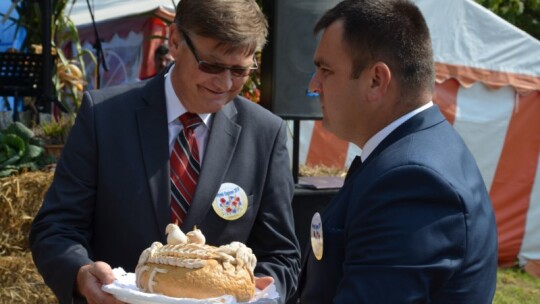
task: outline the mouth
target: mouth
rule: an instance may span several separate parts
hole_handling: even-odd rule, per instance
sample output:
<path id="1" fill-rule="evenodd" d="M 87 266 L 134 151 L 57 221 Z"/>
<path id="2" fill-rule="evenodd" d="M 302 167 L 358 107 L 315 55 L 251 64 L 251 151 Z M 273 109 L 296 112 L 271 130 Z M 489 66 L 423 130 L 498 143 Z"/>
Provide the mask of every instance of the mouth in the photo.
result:
<path id="1" fill-rule="evenodd" d="M 219 91 L 213 90 L 209 88 L 207 88 L 205 87 L 204 89 L 212 94 L 217 95 L 221 95 L 226 94 L 226 91 Z"/>

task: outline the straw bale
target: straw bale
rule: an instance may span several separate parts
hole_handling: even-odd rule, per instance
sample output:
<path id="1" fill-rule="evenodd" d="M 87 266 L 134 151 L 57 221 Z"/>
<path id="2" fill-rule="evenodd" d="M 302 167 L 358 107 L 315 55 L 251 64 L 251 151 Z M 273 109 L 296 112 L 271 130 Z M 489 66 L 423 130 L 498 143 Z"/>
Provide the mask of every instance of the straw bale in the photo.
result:
<path id="1" fill-rule="evenodd" d="M 28 172 L 17 175 L 0 178 L 0 213 L 2 217 L 0 224 L 0 287 L 0 304 L 9 303 L 33 303 L 37 304 L 58 303 L 52 292 L 44 283 L 33 262 L 28 247 L 28 235 L 31 223 L 41 204 L 45 193 L 52 181 L 53 172 Z"/>
<path id="2" fill-rule="evenodd" d="M 53 172 L 28 172 L 23 174 L 6 177 L 0 179 L 0 214 L 2 214 L 2 221 L 0 221 L 0 256 L 8 256 L 12 254 L 26 250 L 28 246 L 28 235 L 31 223 L 35 215 L 40 207 L 45 193 L 52 181 Z"/>
<path id="3" fill-rule="evenodd" d="M 43 279 L 38 273 L 33 263 L 30 252 L 19 253 L 17 256 L 0 256 L 0 284 L 3 288 L 0 288 L 0 304 L 15 303 L 25 303 L 46 304 L 58 302 L 50 289 L 44 283 Z"/>
<path id="4" fill-rule="evenodd" d="M 345 177 L 347 170 L 346 168 L 338 167 L 333 167 L 321 165 L 308 166 L 306 165 L 302 165 L 300 166 L 299 167 L 299 175 L 302 176 L 308 177 L 319 176 L 338 176 Z"/>

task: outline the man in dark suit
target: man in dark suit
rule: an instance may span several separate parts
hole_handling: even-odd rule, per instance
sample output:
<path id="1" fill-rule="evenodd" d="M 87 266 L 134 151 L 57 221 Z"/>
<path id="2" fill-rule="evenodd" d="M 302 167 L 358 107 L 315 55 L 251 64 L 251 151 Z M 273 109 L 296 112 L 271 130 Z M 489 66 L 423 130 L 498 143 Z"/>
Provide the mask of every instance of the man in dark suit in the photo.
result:
<path id="1" fill-rule="evenodd" d="M 324 31 L 313 59 L 317 68 L 309 88 L 319 93 L 323 114 L 323 125 L 337 136 L 362 148 L 361 165 L 349 173 L 345 184 L 318 220 L 315 215 L 312 226 L 312 245 L 305 255 L 299 287 L 300 303 L 491 303 L 495 291 L 497 264 L 497 236 L 495 219 L 489 196 L 474 159 L 462 140 L 432 102 L 434 86 L 434 66 L 429 31 L 421 13 L 415 5 L 405 0 L 347 0 L 338 4 L 321 18 L 315 27 L 315 32 Z"/>
<path id="2" fill-rule="evenodd" d="M 151 74 L 145 77 L 140 79 L 141 80 L 146 80 L 152 77 L 153 77 L 159 73 L 163 70 L 168 68 L 170 64 L 174 61 L 174 59 L 170 53 L 169 50 L 168 46 L 164 44 L 162 44 L 155 48 L 153 58 L 154 69 L 154 73 Z"/>
<path id="3" fill-rule="evenodd" d="M 196 226 L 206 235 L 206 244 L 217 246 L 240 240 L 252 249 L 258 260 L 255 272 L 257 287 L 263 287 L 274 281 L 282 303 L 295 291 L 299 269 L 299 247 L 295 236 L 291 204 L 293 185 L 286 145 L 287 131 L 284 121 L 256 104 L 237 96 L 251 71 L 256 70 L 255 51 L 264 45 L 267 32 L 267 21 L 254 0 L 181 0 L 178 6 L 175 21 L 170 27 L 169 48 L 176 63 L 149 81 L 86 93 L 75 123 L 57 166 L 54 180 L 33 223 L 30 236 L 31 251 L 38 269 L 61 303 L 70 303 L 84 297 L 90 303 L 111 303 L 116 300 L 100 288 L 114 280 L 111 268 L 120 267 L 132 273 L 142 251 L 156 241 L 166 243 L 165 227 L 171 222 L 171 190 L 169 158 L 183 128 L 178 117 L 187 112 L 196 114 L 203 122 L 193 130 L 201 168 L 193 198 L 180 227 L 186 233 Z M 245 214 L 238 218 L 228 217 L 216 211 L 215 199 L 223 185 L 231 183 L 244 190 Z"/>

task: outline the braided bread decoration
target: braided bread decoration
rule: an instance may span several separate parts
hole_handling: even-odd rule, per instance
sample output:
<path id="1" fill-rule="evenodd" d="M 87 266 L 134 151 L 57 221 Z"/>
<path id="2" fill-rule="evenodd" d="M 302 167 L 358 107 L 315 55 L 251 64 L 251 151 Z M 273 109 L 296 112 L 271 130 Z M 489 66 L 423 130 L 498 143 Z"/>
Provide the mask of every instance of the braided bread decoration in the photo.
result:
<path id="1" fill-rule="evenodd" d="M 238 302 L 248 301 L 254 296 L 255 288 L 253 272 L 256 264 L 256 258 L 251 249 L 239 242 L 234 242 L 218 247 L 206 245 L 204 235 L 196 228 L 185 236 L 175 224 L 169 224 L 166 229 L 168 236 L 166 245 L 156 242 L 142 252 L 136 268 L 136 283 L 138 288 L 145 292 L 161 294 L 173 297 L 202 299 L 230 295 L 234 295 Z"/>

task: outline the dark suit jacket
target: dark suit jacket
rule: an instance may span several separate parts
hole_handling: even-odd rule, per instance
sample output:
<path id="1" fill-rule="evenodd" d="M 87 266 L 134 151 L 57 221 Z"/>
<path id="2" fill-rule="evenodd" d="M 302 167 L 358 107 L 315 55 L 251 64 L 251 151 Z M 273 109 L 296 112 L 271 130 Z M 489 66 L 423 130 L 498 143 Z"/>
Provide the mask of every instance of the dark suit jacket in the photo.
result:
<path id="1" fill-rule="evenodd" d="M 324 247 L 322 260 L 316 260 L 311 249 L 307 251 L 299 287 L 302 303 L 491 303 L 495 292 L 497 263 L 497 236 L 495 220 L 491 202 L 474 159 L 457 133 L 435 106 L 416 115 L 391 133 L 350 177 L 322 215 Z"/>
<path id="2" fill-rule="evenodd" d="M 163 73 L 149 81 L 86 93 L 76 121 L 57 166 L 54 180 L 34 221 L 30 235 L 31 250 L 38 269 L 62 303 L 70 303 L 77 272 L 82 265 L 99 260 L 107 262 L 113 267 L 121 267 L 132 273 L 142 251 L 156 241 L 166 243 L 165 228 L 170 221 L 169 148 Z M 193 202 L 182 227 L 185 232 L 192 230 L 195 224 L 204 233 L 208 244 L 217 246 L 238 240 L 251 247 L 258 260 L 255 276 L 271 275 L 283 300 L 296 289 L 300 259 L 298 242 L 295 236 L 291 203 L 293 192 L 293 184 L 286 145 L 287 131 L 284 121 L 261 107 L 243 98 L 236 98 L 214 116 L 199 180 Z M 234 221 L 224 220 L 215 213 L 211 205 L 221 184 L 227 182 L 235 183 L 244 189 L 249 199 L 249 206 L 244 216 Z"/>

